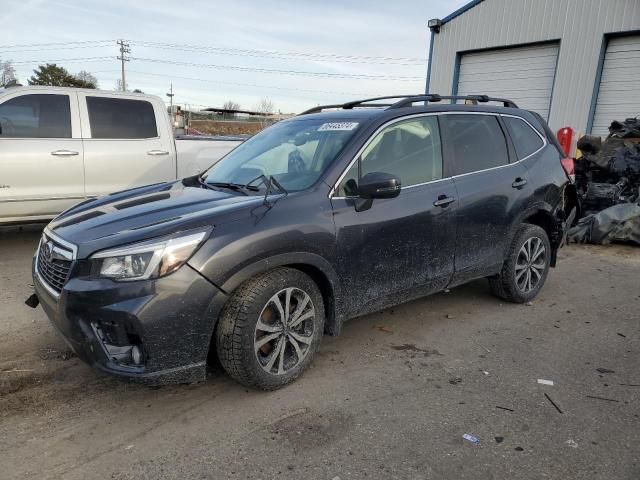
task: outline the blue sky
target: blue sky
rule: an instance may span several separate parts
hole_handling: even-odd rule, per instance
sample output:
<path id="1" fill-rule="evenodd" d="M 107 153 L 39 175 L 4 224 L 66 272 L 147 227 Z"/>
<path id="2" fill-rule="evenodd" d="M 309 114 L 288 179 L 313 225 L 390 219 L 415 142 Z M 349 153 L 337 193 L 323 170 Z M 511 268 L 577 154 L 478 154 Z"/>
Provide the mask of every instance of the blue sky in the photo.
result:
<path id="1" fill-rule="evenodd" d="M 421 92 L 424 87 L 428 49 L 427 19 L 441 18 L 467 2 L 462 0 L 288 1 L 177 1 L 91 0 L 0 0 L 0 59 L 15 61 L 19 79 L 25 84 L 38 62 L 55 60 L 73 73 L 83 69 L 95 74 L 102 89 L 113 90 L 120 75 L 116 38 L 131 40 L 131 61 L 126 64 L 128 87 L 164 97 L 173 81 L 176 103 L 204 106 L 221 106 L 225 100 L 233 100 L 249 110 L 262 98 L 269 98 L 279 111 L 294 112 L 322 103 L 338 102 L 370 95 Z M 311 72 L 317 75 L 286 75 L 284 72 Z M 277 69 L 282 73 L 264 72 Z"/>

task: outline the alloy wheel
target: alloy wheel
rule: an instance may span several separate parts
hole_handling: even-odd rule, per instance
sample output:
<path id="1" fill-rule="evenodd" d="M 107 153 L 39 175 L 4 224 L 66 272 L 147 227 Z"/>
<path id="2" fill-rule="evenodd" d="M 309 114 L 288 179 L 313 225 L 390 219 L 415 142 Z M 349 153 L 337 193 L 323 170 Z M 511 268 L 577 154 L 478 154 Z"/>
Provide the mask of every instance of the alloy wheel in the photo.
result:
<path id="1" fill-rule="evenodd" d="M 515 277 L 518 288 L 524 293 L 528 293 L 535 289 L 542 280 L 546 266 L 546 249 L 543 241 L 537 237 L 531 237 L 524 243 L 519 251 L 515 267 Z"/>
<path id="2" fill-rule="evenodd" d="M 261 311 L 256 324 L 254 338 L 254 350 L 257 358 L 263 370 L 270 374 L 279 375 L 287 373 L 300 364 L 310 351 L 315 327 L 315 309 L 309 294 L 298 288 L 290 287 L 281 290 L 271 297 Z"/>

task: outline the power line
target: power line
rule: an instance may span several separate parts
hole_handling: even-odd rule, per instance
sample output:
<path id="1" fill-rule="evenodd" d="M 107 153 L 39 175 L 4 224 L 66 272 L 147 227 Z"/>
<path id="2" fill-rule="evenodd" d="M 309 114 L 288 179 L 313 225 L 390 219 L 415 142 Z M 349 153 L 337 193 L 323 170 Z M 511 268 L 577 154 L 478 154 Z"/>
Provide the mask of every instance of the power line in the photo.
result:
<path id="1" fill-rule="evenodd" d="M 413 76 L 377 75 L 363 74 L 346 74 L 327 72 L 315 72 L 291 70 L 271 69 L 255 67 L 245 67 L 230 65 L 204 64 L 166 60 L 138 57 L 131 57 L 131 59 L 143 62 L 158 63 L 180 66 L 187 66 L 201 68 L 208 68 L 224 70 L 229 70 L 270 74 L 275 74 L 299 76 L 305 76 L 331 78 L 378 80 L 409 81 L 421 81 L 423 77 Z"/>
<path id="2" fill-rule="evenodd" d="M 423 58 L 411 57 L 373 56 L 348 55 L 344 54 L 291 51 L 244 49 L 199 45 L 132 40 L 127 43 L 143 47 L 167 49 L 185 51 L 193 51 L 206 53 L 232 55 L 264 57 L 269 58 L 293 58 L 351 63 L 389 64 L 404 66 L 423 66 L 425 61 Z M 21 49 L 37 47 L 46 47 L 35 50 L 15 50 L 12 54 L 21 51 L 61 50 L 108 46 L 117 40 L 105 40 L 77 41 L 24 44 L 0 45 L 0 51 L 14 49 Z"/>
<path id="3" fill-rule="evenodd" d="M 200 78 L 188 77 L 164 74 L 159 74 L 129 70 L 129 73 L 166 78 L 169 79 L 177 79 L 201 82 L 212 84 L 216 84 L 236 86 L 246 87 L 263 88 L 285 91 L 293 91 L 309 93 L 338 94 L 336 95 L 363 95 L 362 91 L 358 92 L 338 91 L 330 91 L 311 89 L 307 89 L 283 87 L 250 83 L 230 82 L 204 79 Z M 378 93 L 367 94 L 375 97 Z"/>
<path id="4" fill-rule="evenodd" d="M 26 48 L 33 47 L 46 47 L 74 45 L 78 45 L 79 46 L 74 48 L 82 48 L 96 44 L 111 44 L 116 40 L 110 39 L 112 40 L 98 40 L 80 41 L 58 42 L 37 43 L 29 44 L 0 45 L 0 49 Z"/>
<path id="5" fill-rule="evenodd" d="M 273 74 L 330 78 L 372 80 L 391 81 L 421 81 L 423 77 L 414 76 L 377 75 L 363 74 L 346 74 L 327 72 L 317 72 L 261 68 L 257 67 L 244 67 L 232 65 L 203 64 L 138 57 L 127 57 L 128 59 L 143 62 L 166 64 L 180 66 L 188 66 L 200 68 L 209 68 L 221 70 L 227 70 Z M 15 65 L 53 63 L 59 63 L 95 62 L 111 60 L 114 57 L 84 57 L 82 58 L 74 58 L 39 60 L 29 60 L 12 62 Z"/>
<path id="6" fill-rule="evenodd" d="M 12 64 L 16 65 L 20 65 L 38 63 L 36 64 L 51 63 L 63 62 L 70 63 L 85 62 L 104 61 L 112 61 L 114 56 L 103 56 L 101 57 L 94 57 L 72 58 L 57 59 L 41 60 L 30 60 L 16 61 L 12 61 Z"/>
<path id="7" fill-rule="evenodd" d="M 307 60 L 321 60 L 342 63 L 371 64 L 386 64 L 402 66 L 424 66 L 425 61 L 421 58 L 409 57 L 389 57 L 347 55 L 341 54 L 286 51 L 261 50 L 203 46 L 184 44 L 175 44 L 156 42 L 136 41 L 132 41 L 133 44 L 143 47 L 169 49 L 183 51 L 191 51 L 216 54 L 271 58 L 280 59 L 295 58 Z"/>

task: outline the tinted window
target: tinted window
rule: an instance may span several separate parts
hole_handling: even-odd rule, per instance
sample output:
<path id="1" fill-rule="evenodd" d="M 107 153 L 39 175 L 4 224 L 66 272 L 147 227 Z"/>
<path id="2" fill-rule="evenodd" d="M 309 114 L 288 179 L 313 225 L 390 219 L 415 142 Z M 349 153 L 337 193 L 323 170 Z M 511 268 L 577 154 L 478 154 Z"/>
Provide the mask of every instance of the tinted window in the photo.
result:
<path id="1" fill-rule="evenodd" d="M 99 97 L 87 97 L 87 102 L 92 138 L 107 139 L 137 139 L 157 137 L 156 121 L 152 104 L 147 101 Z"/>
<path id="2" fill-rule="evenodd" d="M 29 94 L 13 98 L 0 105 L 0 137 L 7 138 L 71 138 L 71 123 L 70 104 L 68 95 Z"/>
<path id="3" fill-rule="evenodd" d="M 496 117 L 491 115 L 477 115 L 453 114 L 451 115 L 442 115 L 441 119 L 447 127 L 449 147 L 452 154 L 452 171 L 454 175 L 458 175 L 509 164 L 506 140 Z"/>
<path id="4" fill-rule="evenodd" d="M 503 117 L 508 129 L 516 151 L 518 159 L 522 159 L 538 150 L 543 146 L 543 142 L 539 135 L 524 121 L 522 119 L 511 117 Z"/>
<path id="5" fill-rule="evenodd" d="M 355 162 L 341 183 L 338 190 L 338 196 L 357 196 L 357 186 L 359 178 L 371 172 L 382 172 L 396 175 L 400 178 L 402 186 L 410 186 L 442 178 L 442 162 L 440 140 L 437 117 L 429 116 L 397 122 L 385 128 L 374 137 L 365 148 L 358 162 Z"/>

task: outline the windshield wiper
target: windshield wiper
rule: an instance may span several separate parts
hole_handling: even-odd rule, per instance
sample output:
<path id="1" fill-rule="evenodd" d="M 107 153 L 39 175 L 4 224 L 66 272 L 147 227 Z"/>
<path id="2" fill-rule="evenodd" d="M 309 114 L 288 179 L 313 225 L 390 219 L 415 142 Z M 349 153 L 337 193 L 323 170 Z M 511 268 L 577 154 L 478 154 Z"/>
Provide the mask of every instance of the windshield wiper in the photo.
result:
<path id="1" fill-rule="evenodd" d="M 208 188 L 212 187 L 219 188 L 224 188 L 243 193 L 245 195 L 249 194 L 244 190 L 258 191 L 258 187 L 241 184 L 229 182 L 208 182 L 201 178 L 200 179 L 200 183 Z"/>

